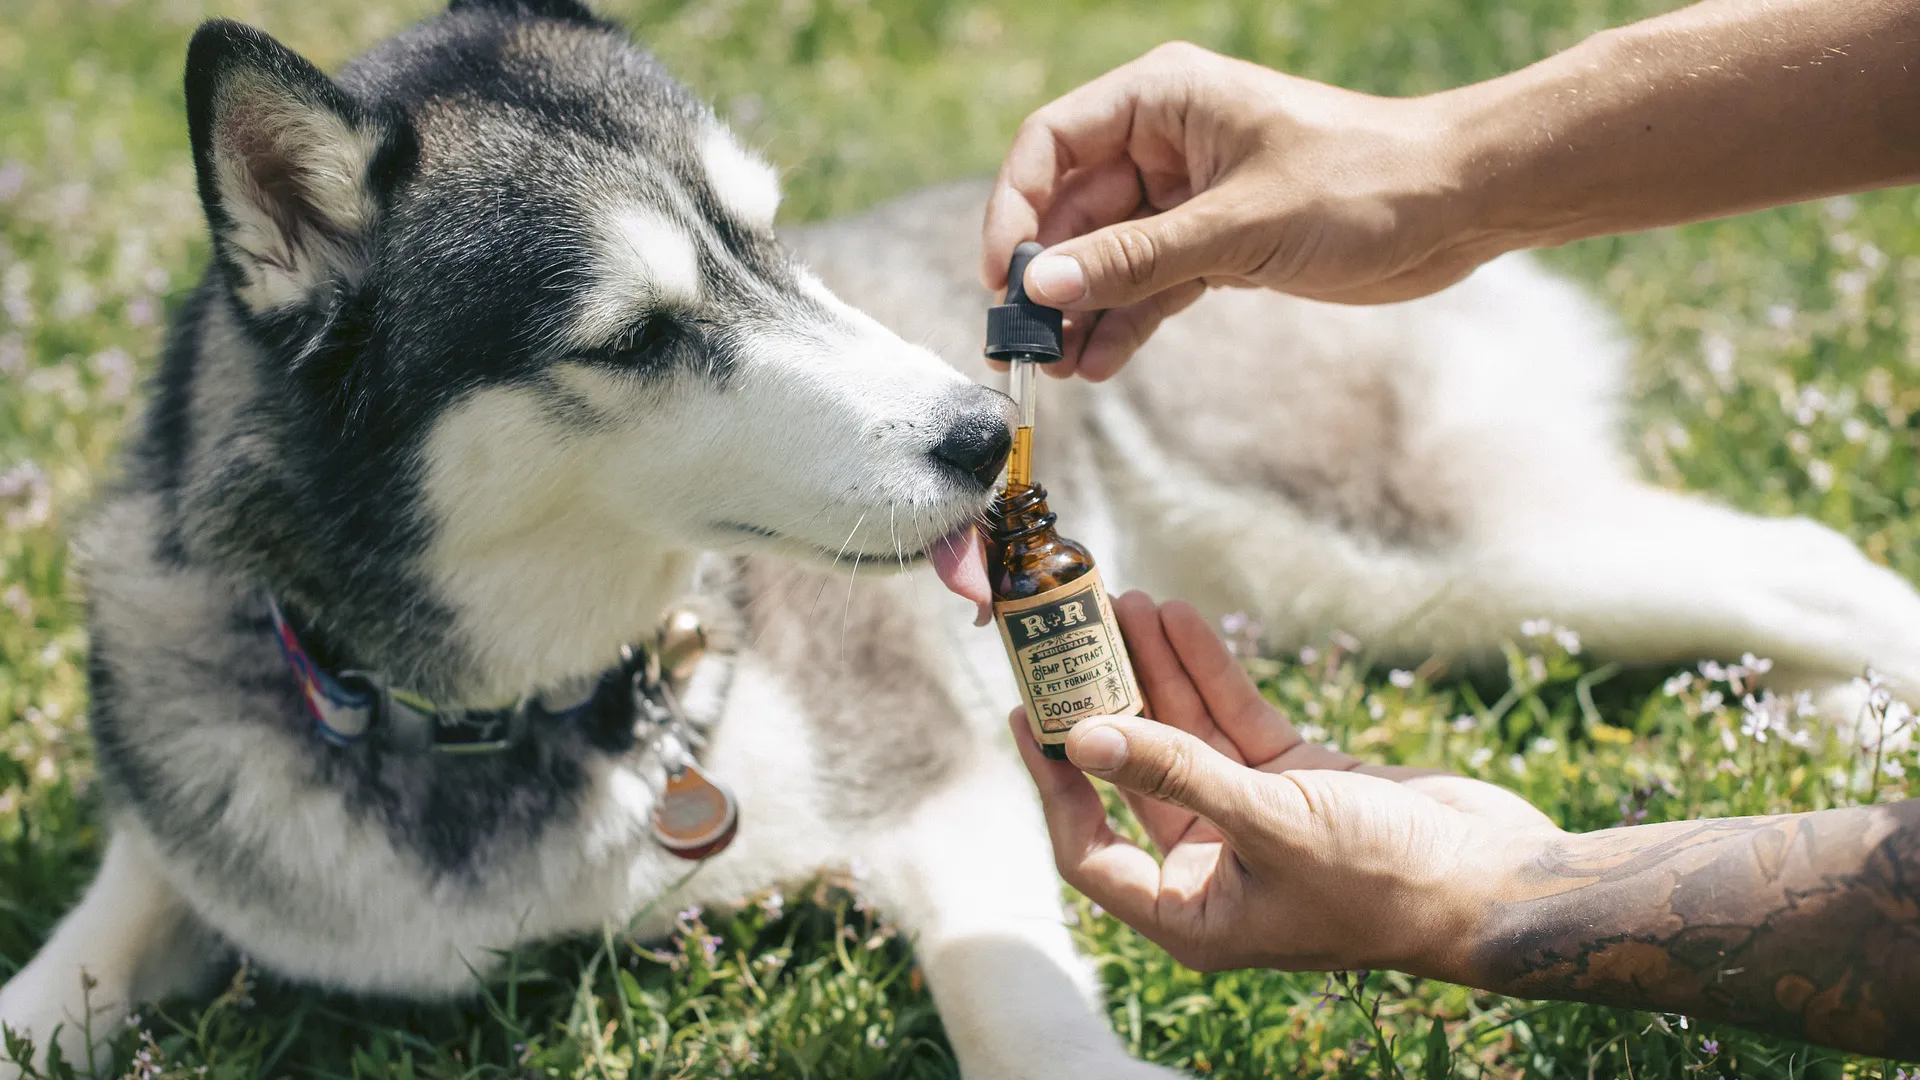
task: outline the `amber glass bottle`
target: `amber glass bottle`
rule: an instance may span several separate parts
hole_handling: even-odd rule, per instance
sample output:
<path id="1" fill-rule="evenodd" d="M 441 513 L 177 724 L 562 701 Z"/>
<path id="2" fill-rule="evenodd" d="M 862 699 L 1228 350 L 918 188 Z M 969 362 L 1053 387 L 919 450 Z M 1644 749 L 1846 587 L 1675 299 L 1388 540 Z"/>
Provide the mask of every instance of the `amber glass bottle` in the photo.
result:
<path id="1" fill-rule="evenodd" d="M 1026 263 L 1042 249 L 1031 242 L 1015 249 L 1006 302 L 990 312 L 987 355 L 1011 363 L 1010 387 L 1021 414 L 1008 464 L 1007 482 L 989 513 L 986 559 L 996 621 L 1018 677 L 1033 733 L 1046 756 L 1065 760 L 1065 736 L 1078 720 L 1097 715 L 1139 714 L 1144 701 L 1093 557 L 1081 545 L 1058 534 L 1044 488 L 1033 481 L 1031 465 L 1034 412 L 1034 366 L 1060 358 L 1060 312 L 1029 302 L 1022 284 Z"/>
<path id="2" fill-rule="evenodd" d="M 992 509 L 986 561 L 996 620 L 1019 679 L 1032 730 L 1044 754 L 1063 761 L 1065 736 L 1074 724 L 1088 716 L 1138 714 L 1143 704 L 1132 667 L 1094 560 L 1080 544 L 1059 535 L 1042 486 L 1009 484 Z"/>

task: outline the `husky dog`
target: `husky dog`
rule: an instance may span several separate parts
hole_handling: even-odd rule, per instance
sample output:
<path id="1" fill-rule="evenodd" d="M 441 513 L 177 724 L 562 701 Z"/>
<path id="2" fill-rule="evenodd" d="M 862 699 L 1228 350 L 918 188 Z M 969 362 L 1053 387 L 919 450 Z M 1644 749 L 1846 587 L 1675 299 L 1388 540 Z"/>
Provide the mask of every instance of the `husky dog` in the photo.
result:
<path id="1" fill-rule="evenodd" d="M 191 142 L 214 250 L 210 270 L 176 323 L 123 484 L 86 533 L 93 725 L 112 833 L 96 882 L 35 958 L 0 991 L 0 1021 L 77 1060 L 142 1001 L 189 991 L 236 951 L 279 976 L 341 990 L 417 996 L 466 994 L 504 949 L 631 920 L 660 933 L 667 913 L 846 865 L 912 940 L 966 1077 L 1123 1078 L 1167 1075 L 1126 1057 L 1095 1005 L 1094 978 L 1071 949 L 1042 827 L 1001 719 L 1017 695 L 997 639 L 966 624 L 979 577 L 970 531 L 1008 450 L 1008 401 L 979 384 L 983 296 L 969 278 L 983 188 L 925 192 L 851 220 L 775 237 L 776 177 L 646 55 L 571 0 L 456 0 L 452 10 L 368 52 L 331 79 L 261 32 L 216 20 L 195 35 L 186 66 Z M 1612 432 L 1623 349 L 1584 297 L 1521 259 L 1498 262 L 1440 297 L 1392 307 L 1352 310 L 1257 293 L 1219 292 L 1167 325 L 1113 386 L 1049 385 L 1040 465 L 1061 510 L 1116 580 L 1260 615 L 1283 645 L 1338 626 L 1393 654 L 1485 655 L 1527 616 L 1551 616 L 1624 661 L 1762 652 L 1806 686 L 1839 683 L 1869 661 L 1910 685 L 1920 676 L 1920 596 L 1823 526 L 1754 519 L 1633 481 Z M 621 646 L 648 642 L 665 609 L 684 603 L 703 612 L 712 648 L 675 688 L 688 724 L 707 732 L 698 767 L 738 794 L 738 838 L 691 874 L 649 829 L 666 751 L 620 699 Z M 475 715 L 512 720 L 485 753 L 452 753 L 435 726 Z"/>

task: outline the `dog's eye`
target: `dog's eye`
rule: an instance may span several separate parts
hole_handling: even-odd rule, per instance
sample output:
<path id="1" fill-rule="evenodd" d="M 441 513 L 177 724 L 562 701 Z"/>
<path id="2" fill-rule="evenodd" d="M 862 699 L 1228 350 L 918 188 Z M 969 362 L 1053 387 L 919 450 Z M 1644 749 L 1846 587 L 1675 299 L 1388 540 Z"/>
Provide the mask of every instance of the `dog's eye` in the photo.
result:
<path id="1" fill-rule="evenodd" d="M 674 342 L 682 331 L 679 321 L 672 316 L 662 314 L 650 316 L 640 323 L 628 329 L 605 350 L 611 358 L 624 363 L 644 363 L 657 358 L 661 350 Z"/>

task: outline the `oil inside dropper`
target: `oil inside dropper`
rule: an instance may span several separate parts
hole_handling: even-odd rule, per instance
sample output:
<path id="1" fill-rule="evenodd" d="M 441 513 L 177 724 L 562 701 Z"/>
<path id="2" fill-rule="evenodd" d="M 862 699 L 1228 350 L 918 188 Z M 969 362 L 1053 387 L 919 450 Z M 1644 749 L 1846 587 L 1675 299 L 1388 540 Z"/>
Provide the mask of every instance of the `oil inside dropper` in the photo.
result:
<path id="1" fill-rule="evenodd" d="M 1014 435 L 1007 467 L 1007 489 L 1024 489 L 1032 487 L 1032 435 L 1035 417 L 1035 363 L 1016 359 L 1010 362 L 1009 391 L 1019 411 L 1019 420 Z"/>

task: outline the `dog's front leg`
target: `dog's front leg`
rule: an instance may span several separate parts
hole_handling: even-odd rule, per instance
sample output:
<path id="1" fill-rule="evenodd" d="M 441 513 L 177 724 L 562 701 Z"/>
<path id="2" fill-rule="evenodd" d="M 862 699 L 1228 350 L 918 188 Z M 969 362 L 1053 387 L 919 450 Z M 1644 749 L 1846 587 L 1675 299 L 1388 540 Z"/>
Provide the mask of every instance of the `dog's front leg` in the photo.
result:
<path id="1" fill-rule="evenodd" d="M 865 886 L 912 939 L 965 1080 L 1095 1080 L 1163 1080 L 1176 1074 L 1127 1057 L 1098 1006 L 1098 991 L 1089 965 L 1075 952 L 1063 919 L 1059 885 L 1031 785 L 1007 755 L 982 751 L 959 777 L 917 805 L 899 827 L 883 834 L 869 850 L 870 876 Z"/>
<path id="2" fill-rule="evenodd" d="M 161 874 L 140 836 L 117 833 L 108 846 L 98 874 L 79 905 L 62 920 L 35 958 L 0 989 L 0 1024 L 33 1040 L 35 1064 L 44 1064 L 50 1047 L 57 1044 L 65 1061 L 82 1073 L 110 1071 L 105 1044 L 123 1028 L 134 1004 L 159 999 L 191 988 L 213 961 L 207 938 L 179 895 Z M 0 1080 L 20 1076 L 20 1066 L 0 1048 Z"/>

